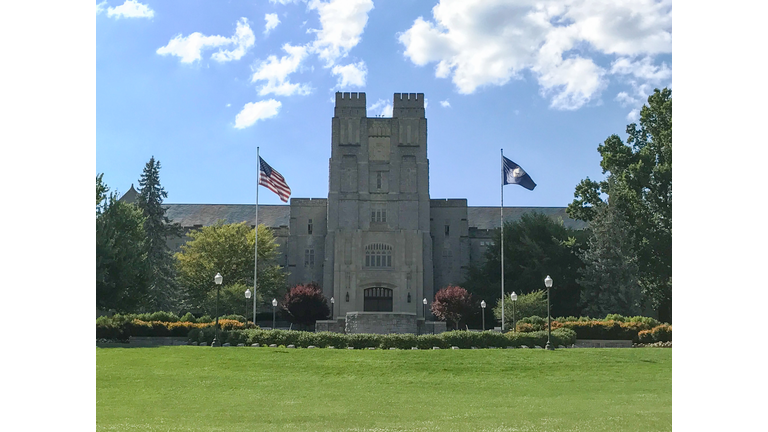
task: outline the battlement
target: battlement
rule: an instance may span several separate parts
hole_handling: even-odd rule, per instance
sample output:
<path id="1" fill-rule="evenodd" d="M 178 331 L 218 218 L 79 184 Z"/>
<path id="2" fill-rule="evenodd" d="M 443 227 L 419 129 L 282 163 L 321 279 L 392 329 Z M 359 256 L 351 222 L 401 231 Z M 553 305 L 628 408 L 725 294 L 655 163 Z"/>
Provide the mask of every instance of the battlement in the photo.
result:
<path id="1" fill-rule="evenodd" d="M 425 117 L 424 106 L 424 93 L 394 93 L 393 110 L 393 117 Z"/>
<path id="2" fill-rule="evenodd" d="M 355 92 L 336 92 L 335 111 L 335 117 L 366 117 L 366 95 L 363 91 L 359 93 Z"/>
<path id="3" fill-rule="evenodd" d="M 363 92 L 336 92 L 336 107 L 339 108 L 343 107 L 346 108 L 350 107 L 355 108 L 366 107 L 366 94 Z"/>

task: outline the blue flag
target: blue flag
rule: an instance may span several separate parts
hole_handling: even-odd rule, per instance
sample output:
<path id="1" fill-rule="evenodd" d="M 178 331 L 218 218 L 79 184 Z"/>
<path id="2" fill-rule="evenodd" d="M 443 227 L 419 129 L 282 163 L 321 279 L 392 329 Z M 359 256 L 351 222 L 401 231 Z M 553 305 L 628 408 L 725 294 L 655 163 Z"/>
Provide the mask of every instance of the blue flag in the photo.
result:
<path id="1" fill-rule="evenodd" d="M 503 157 L 503 185 L 512 184 L 517 184 L 529 190 L 533 190 L 536 186 L 536 185 L 528 174 L 518 165 L 506 157 Z"/>

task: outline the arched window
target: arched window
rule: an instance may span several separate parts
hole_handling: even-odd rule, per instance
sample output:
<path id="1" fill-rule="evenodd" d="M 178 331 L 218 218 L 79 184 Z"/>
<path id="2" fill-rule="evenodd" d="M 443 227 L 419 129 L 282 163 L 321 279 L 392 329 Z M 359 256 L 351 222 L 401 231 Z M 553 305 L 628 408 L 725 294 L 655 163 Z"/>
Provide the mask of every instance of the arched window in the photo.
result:
<path id="1" fill-rule="evenodd" d="M 379 243 L 373 243 L 375 244 L 370 244 L 365 247 L 365 267 L 380 268 L 388 268 L 392 266 L 392 247 L 388 245 Z"/>

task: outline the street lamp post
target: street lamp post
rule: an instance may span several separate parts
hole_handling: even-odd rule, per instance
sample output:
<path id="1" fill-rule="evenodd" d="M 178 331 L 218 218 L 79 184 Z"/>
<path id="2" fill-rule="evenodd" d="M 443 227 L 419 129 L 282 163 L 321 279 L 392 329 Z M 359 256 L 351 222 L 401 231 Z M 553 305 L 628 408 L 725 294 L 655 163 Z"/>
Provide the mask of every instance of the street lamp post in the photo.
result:
<path id="1" fill-rule="evenodd" d="M 486 302 L 483 300 L 480 305 L 481 305 L 482 311 L 482 326 L 484 332 L 485 330 L 485 314 Z"/>
<path id="2" fill-rule="evenodd" d="M 245 321 L 246 325 L 248 321 L 247 319 L 248 305 L 248 301 L 251 297 L 251 293 L 250 289 L 247 289 L 245 292 L 245 296 L 246 300 L 245 305 Z"/>
<path id="3" fill-rule="evenodd" d="M 426 298 L 424 298 L 422 302 L 423 302 L 424 318 L 426 323 L 427 316 L 426 309 L 426 307 L 428 302 Z"/>
<path id="4" fill-rule="evenodd" d="M 554 350 L 554 348 L 551 344 L 551 324 L 550 301 L 550 289 L 553 285 L 553 281 L 549 275 L 545 279 L 545 285 L 547 289 L 547 296 L 548 318 L 548 338 L 547 343 L 545 348 L 548 350 Z"/>
<path id="5" fill-rule="evenodd" d="M 220 343 L 218 339 L 219 333 L 219 317 L 218 308 L 220 287 L 222 283 L 223 279 L 219 272 L 217 273 L 214 278 L 215 283 L 217 288 L 216 301 L 216 306 L 215 313 L 216 311 L 215 330 L 215 334 L 212 346 L 216 346 Z"/>
<path id="6" fill-rule="evenodd" d="M 274 331 L 275 327 L 275 313 L 277 304 L 277 300 L 275 299 L 272 300 L 273 312 L 273 324 L 272 328 Z"/>
<path id="7" fill-rule="evenodd" d="M 515 308 L 516 302 L 518 297 L 516 293 L 513 291 L 510 296 L 513 304 L 513 324 L 512 322 L 513 329 L 516 333 Z"/>
<path id="8" fill-rule="evenodd" d="M 332 296 L 330 300 L 331 306 L 331 314 L 330 319 L 333 319 L 334 313 L 334 308 L 335 300 L 333 296 Z"/>

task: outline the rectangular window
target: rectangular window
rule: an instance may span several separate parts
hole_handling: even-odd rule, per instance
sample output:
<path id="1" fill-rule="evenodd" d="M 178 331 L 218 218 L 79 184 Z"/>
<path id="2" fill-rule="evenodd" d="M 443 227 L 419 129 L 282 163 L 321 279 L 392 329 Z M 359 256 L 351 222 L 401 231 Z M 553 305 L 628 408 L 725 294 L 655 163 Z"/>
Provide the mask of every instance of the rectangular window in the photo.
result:
<path id="1" fill-rule="evenodd" d="M 371 222 L 386 222 L 386 203 L 371 203 Z"/>
<path id="2" fill-rule="evenodd" d="M 446 237 L 447 236 L 449 236 L 450 232 L 450 224 L 449 226 L 448 221 L 446 221 L 445 228 L 444 228 Z"/>
<path id="3" fill-rule="evenodd" d="M 382 172 L 377 172 L 376 175 L 376 181 L 377 185 L 376 187 L 379 191 L 382 187 Z"/>
<path id="4" fill-rule="evenodd" d="M 308 234 L 311 235 L 313 230 L 313 223 L 312 219 L 308 219 Z"/>
<path id="5" fill-rule="evenodd" d="M 304 263 L 305 268 L 314 268 L 314 249 L 306 249 L 305 252 L 305 265 Z"/>

